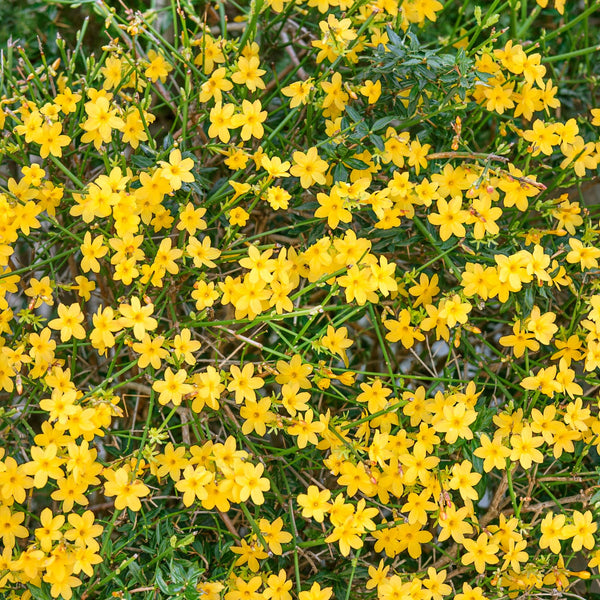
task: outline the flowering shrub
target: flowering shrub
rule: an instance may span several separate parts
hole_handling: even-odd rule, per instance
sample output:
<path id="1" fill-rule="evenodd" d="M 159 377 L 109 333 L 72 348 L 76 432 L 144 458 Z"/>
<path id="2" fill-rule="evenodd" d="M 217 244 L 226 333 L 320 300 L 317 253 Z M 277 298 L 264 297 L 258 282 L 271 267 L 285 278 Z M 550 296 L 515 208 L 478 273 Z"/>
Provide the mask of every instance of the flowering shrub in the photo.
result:
<path id="1" fill-rule="evenodd" d="M 587 199 L 584 183 L 598 174 L 600 113 L 585 94 L 585 80 L 563 75 L 592 67 L 589 20 L 598 3 L 492 2 L 484 9 L 469 2 L 308 0 L 253 0 L 250 4 L 178 2 L 145 13 L 95 1 L 93 21 L 109 38 L 102 48 L 56 39 L 57 57 L 30 62 L 27 49 L 11 41 L 4 57 L 0 120 L 3 158 L 0 185 L 0 428 L 0 588 L 3 598 L 166 598 L 244 600 L 275 599 L 479 600 L 586 592 L 598 576 L 600 325 L 598 205 Z M 582 32 L 586 45 L 560 52 Z"/>

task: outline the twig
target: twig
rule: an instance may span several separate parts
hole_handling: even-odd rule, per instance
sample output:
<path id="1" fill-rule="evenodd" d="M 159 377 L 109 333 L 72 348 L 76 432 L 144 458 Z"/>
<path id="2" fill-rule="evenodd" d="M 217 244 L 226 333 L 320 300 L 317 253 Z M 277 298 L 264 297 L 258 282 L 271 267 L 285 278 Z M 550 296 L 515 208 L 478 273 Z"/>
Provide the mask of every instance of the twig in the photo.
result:
<path id="1" fill-rule="evenodd" d="M 285 50 L 293 64 L 298 68 L 297 75 L 303 80 L 307 80 L 308 76 L 302 67 L 299 58 L 294 49 L 290 39 L 284 29 L 280 34 L 280 39 L 284 42 L 285 46 Z"/>
<path id="2" fill-rule="evenodd" d="M 488 510 L 480 520 L 480 524 L 482 528 L 486 527 L 490 522 L 493 519 L 500 514 L 500 506 L 508 487 L 508 480 L 505 470 L 493 497 Z"/>
<path id="3" fill-rule="evenodd" d="M 521 512 L 531 512 L 538 513 L 547 509 L 555 506 L 556 502 L 554 500 L 550 500 L 531 505 L 522 507 Z M 561 505 L 566 504 L 571 504 L 579 502 L 585 503 L 589 500 L 588 496 L 585 492 L 581 492 L 575 495 L 562 498 L 559 501 Z M 514 513 L 514 509 L 510 508 L 502 511 L 502 513 L 506 515 L 510 515 Z"/>
<path id="4" fill-rule="evenodd" d="M 471 152 L 448 151 L 444 152 L 432 153 L 427 155 L 427 160 L 436 159 L 453 158 L 476 159 L 493 160 L 507 163 L 509 162 L 509 158 L 494 154 Z"/>

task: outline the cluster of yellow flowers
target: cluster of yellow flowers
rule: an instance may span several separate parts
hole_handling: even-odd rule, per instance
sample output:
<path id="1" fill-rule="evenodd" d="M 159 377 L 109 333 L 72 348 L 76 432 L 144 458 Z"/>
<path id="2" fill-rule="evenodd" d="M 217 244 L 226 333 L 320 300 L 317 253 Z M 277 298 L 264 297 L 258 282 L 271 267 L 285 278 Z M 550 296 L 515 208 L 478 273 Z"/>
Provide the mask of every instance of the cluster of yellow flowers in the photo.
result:
<path id="1" fill-rule="evenodd" d="M 1 150 L 12 167 L 0 180 L 0 430 L 6 444 L 0 451 L 0 593 L 7 598 L 134 597 L 133 593 L 180 593 L 162 580 L 141 587 L 119 577 L 138 557 L 129 555 L 164 518 L 176 513 L 179 522 L 169 551 L 176 562 L 179 534 L 203 532 L 218 551 L 193 550 L 206 567 L 184 597 L 214 600 L 325 600 L 362 595 L 380 600 L 482 600 L 543 590 L 562 590 L 600 565 L 596 541 L 598 502 L 592 498 L 600 439 L 598 395 L 600 358 L 599 230 L 586 207 L 566 194 L 550 196 L 536 161 L 543 158 L 576 179 L 598 169 L 600 142 L 585 139 L 600 122 L 600 110 L 562 122 L 554 117 L 561 93 L 547 75 L 542 56 L 511 40 L 500 46 L 495 37 L 471 52 L 474 85 L 456 105 L 451 132 L 427 133 L 428 118 L 417 100 L 410 124 L 387 112 L 395 96 L 407 99 L 414 90 L 387 89 L 384 80 L 356 69 L 363 59 L 391 47 L 390 35 L 435 22 L 444 7 L 436 0 L 353 2 L 340 0 L 253 2 L 246 32 L 264 20 L 281 28 L 288 60 L 278 73 L 250 32 L 237 39 L 218 34 L 178 7 L 183 28 L 172 46 L 142 13 L 105 11 L 106 27 L 119 34 L 81 74 L 59 60 L 49 68 L 6 76 L 11 92 L 0 99 Z M 472 151 L 466 131 L 475 124 L 465 107 L 481 118 L 502 118 L 499 134 Z M 571 555 L 584 552 L 586 571 L 569 569 Z M 301 33 L 291 42 L 280 15 Z M 345 589 L 336 584 L 335 571 L 350 575 Z"/>

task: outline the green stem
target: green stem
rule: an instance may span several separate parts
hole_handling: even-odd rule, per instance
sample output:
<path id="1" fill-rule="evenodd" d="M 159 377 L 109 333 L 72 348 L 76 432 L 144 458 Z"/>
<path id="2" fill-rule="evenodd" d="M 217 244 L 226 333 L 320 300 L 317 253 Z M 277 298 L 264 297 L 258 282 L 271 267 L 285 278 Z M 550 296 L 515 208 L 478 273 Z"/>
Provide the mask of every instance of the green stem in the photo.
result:
<path id="1" fill-rule="evenodd" d="M 263 536 L 259 526 L 255 519 L 253 518 L 248 509 L 245 502 L 241 502 L 240 505 L 242 511 L 248 520 L 254 533 L 258 538 L 260 542 L 263 546 L 265 550 L 268 550 L 268 545 L 266 541 Z"/>
<path id="2" fill-rule="evenodd" d="M 512 39 L 517 39 L 517 28 L 518 16 L 519 0 L 511 0 L 510 9 L 510 34 Z"/>
<path id="3" fill-rule="evenodd" d="M 379 343 L 389 374 L 390 382 L 394 390 L 394 394 L 397 395 L 398 391 L 396 385 L 395 377 L 392 368 L 392 363 L 388 351 L 388 347 L 384 338 L 381 332 L 381 325 L 382 325 L 380 317 L 375 312 L 373 305 L 369 302 L 368 309 L 372 323 L 376 333 Z"/>
<path id="4" fill-rule="evenodd" d="M 80 189 L 84 189 L 86 187 L 84 183 L 74 174 L 60 161 L 53 155 L 49 155 L 50 160 L 68 177 L 70 178 L 72 182 L 79 186 Z"/>
<path id="5" fill-rule="evenodd" d="M 507 458 L 507 463 L 506 470 L 509 492 L 515 516 L 519 519 L 521 506 L 518 504 L 514 489 L 512 474 L 513 465 L 511 463 L 509 458 Z"/>
<path id="6" fill-rule="evenodd" d="M 258 19 L 264 3 L 264 0 L 251 0 L 250 7 L 250 19 L 239 42 L 238 48 L 240 53 L 242 52 L 247 42 L 252 36 L 252 40 L 256 33 Z"/>
<path id="7" fill-rule="evenodd" d="M 564 25 L 560 27 L 544 37 L 542 41 L 547 42 L 561 35 L 570 29 L 581 21 L 585 19 L 600 8 L 600 0 L 596 0 L 595 2 L 575 18 Z"/>
<path id="8" fill-rule="evenodd" d="M 549 56 L 542 58 L 542 63 L 550 63 L 559 61 L 564 60 L 568 60 L 575 57 L 584 56 L 594 53 L 600 50 L 600 45 L 596 45 L 594 46 L 588 47 L 570 52 L 564 53 L 559 55 Z"/>
<path id="9" fill-rule="evenodd" d="M 440 251 L 437 241 L 427 228 L 420 218 L 415 216 L 413 220 L 418 229 L 427 239 L 431 245 L 435 248 L 439 258 L 443 258 L 444 262 L 456 278 L 460 281 L 462 277 L 459 269 L 445 252 Z"/>
<path id="10" fill-rule="evenodd" d="M 348 583 L 348 586 L 346 591 L 345 600 L 349 600 L 351 595 L 352 585 L 356 570 L 359 557 L 361 553 L 362 547 L 357 550 L 356 554 L 352 560 L 351 571 Z"/>
<path id="11" fill-rule="evenodd" d="M 518 40 L 523 39 L 528 31 L 530 26 L 540 13 L 542 9 L 541 5 L 536 5 L 527 18 L 523 20 L 522 26 L 518 29 Z M 523 2 L 523 5 L 526 6 L 526 2 Z"/>

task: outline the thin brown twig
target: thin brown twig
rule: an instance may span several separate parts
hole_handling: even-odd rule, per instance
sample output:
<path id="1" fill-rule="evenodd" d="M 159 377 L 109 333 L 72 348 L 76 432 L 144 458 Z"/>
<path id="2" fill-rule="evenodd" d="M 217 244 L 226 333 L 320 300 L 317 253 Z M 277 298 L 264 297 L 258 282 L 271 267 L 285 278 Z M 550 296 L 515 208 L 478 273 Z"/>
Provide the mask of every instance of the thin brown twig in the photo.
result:
<path id="1" fill-rule="evenodd" d="M 499 161 L 501 162 L 508 163 L 509 159 L 500 155 L 483 153 L 473 152 L 448 151 L 446 152 L 441 152 L 428 154 L 426 158 L 429 160 L 434 159 L 454 158 L 473 159 L 479 159 Z"/>
<path id="2" fill-rule="evenodd" d="M 480 524 L 482 528 L 486 527 L 491 521 L 493 519 L 500 514 L 501 509 L 500 507 L 505 494 L 508 488 L 508 481 L 506 472 L 503 472 L 503 475 L 495 492 L 489 507 L 485 515 L 480 520 Z"/>

